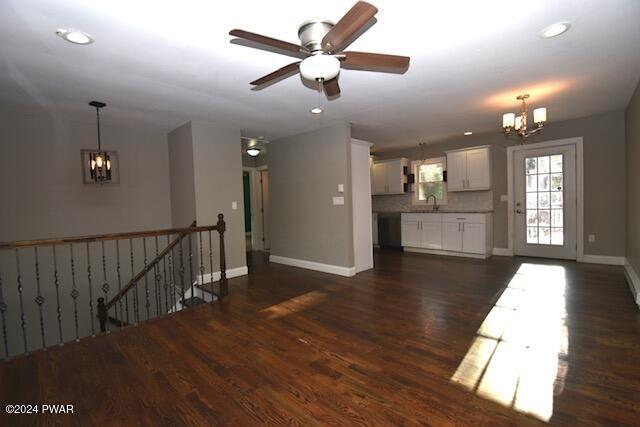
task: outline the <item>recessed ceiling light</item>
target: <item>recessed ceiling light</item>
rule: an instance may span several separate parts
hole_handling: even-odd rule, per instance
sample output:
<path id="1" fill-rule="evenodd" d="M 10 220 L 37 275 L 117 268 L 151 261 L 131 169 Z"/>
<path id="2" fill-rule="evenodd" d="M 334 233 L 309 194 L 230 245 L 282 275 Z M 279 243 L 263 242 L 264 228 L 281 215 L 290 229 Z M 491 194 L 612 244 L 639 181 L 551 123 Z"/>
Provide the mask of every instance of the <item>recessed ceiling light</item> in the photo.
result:
<path id="1" fill-rule="evenodd" d="M 564 33 L 569 30 L 571 26 L 570 22 L 558 22 L 550 25 L 545 28 L 540 32 L 540 36 L 545 39 L 555 37 Z"/>
<path id="2" fill-rule="evenodd" d="M 256 148 L 251 148 L 246 150 L 247 154 L 253 157 L 258 156 L 260 153 L 260 149 Z"/>
<path id="3" fill-rule="evenodd" d="M 93 37 L 87 33 L 80 30 L 72 29 L 57 29 L 56 34 L 65 40 L 71 43 L 85 45 L 93 43 L 94 41 Z"/>
<path id="4" fill-rule="evenodd" d="M 468 136 L 468 135 L 472 135 L 474 133 L 470 131 L 465 131 L 463 135 Z"/>
<path id="5" fill-rule="evenodd" d="M 313 114 L 321 114 L 323 111 L 323 109 L 319 107 L 315 107 L 310 110 L 310 112 Z"/>

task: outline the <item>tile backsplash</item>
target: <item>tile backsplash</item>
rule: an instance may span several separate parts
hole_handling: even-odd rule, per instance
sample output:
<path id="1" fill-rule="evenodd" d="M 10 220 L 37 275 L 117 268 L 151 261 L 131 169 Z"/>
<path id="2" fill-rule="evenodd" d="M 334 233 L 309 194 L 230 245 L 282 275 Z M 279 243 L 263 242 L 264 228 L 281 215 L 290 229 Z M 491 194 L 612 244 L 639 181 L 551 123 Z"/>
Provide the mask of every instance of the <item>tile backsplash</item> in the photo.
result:
<path id="1" fill-rule="evenodd" d="M 468 191 L 466 192 L 447 192 L 448 201 L 448 205 L 442 205 L 442 208 L 448 210 L 473 211 L 489 211 L 493 210 L 493 191 Z M 375 212 L 400 212 L 425 211 L 426 204 L 414 205 L 412 203 L 413 193 L 409 193 L 398 195 L 380 195 L 372 196 L 372 210 Z"/>

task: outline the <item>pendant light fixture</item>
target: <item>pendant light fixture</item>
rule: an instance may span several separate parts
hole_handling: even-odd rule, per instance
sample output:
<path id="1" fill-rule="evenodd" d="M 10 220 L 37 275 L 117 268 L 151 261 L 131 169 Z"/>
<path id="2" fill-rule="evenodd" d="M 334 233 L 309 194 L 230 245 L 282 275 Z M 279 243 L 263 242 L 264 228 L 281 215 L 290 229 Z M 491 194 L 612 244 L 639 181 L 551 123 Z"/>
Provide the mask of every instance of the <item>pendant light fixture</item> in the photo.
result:
<path id="1" fill-rule="evenodd" d="M 97 183 L 112 182 L 112 160 L 108 153 L 102 150 L 101 145 L 100 113 L 100 109 L 106 106 L 105 102 L 91 101 L 89 105 L 96 108 L 97 126 L 97 130 L 98 150 L 89 153 L 89 157 L 90 179 Z"/>
<path id="2" fill-rule="evenodd" d="M 503 131 L 507 136 L 514 135 L 519 136 L 523 140 L 532 135 L 542 130 L 544 124 L 547 120 L 547 111 L 544 107 L 534 109 L 533 114 L 534 128 L 529 131 L 527 127 L 528 107 L 525 100 L 531 96 L 528 94 L 524 94 L 517 96 L 517 100 L 521 101 L 521 113 L 517 116 L 513 113 L 507 113 L 503 115 Z"/>

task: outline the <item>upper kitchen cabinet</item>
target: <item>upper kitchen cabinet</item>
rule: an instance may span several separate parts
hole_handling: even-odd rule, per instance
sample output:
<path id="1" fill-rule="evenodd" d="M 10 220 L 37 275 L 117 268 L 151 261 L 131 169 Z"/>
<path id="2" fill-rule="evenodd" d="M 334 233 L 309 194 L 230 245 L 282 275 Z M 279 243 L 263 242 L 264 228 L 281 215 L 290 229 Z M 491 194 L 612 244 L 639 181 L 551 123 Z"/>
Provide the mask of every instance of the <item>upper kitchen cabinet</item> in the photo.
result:
<path id="1" fill-rule="evenodd" d="M 375 161 L 372 166 L 372 195 L 397 194 L 403 194 L 405 191 L 405 185 L 407 181 L 407 175 L 408 161 L 405 157 L 398 159 L 393 159 L 389 160 Z"/>
<path id="2" fill-rule="evenodd" d="M 490 146 L 481 146 L 457 150 L 447 151 L 447 191 L 464 191 L 487 190 L 491 189 L 491 167 Z"/>

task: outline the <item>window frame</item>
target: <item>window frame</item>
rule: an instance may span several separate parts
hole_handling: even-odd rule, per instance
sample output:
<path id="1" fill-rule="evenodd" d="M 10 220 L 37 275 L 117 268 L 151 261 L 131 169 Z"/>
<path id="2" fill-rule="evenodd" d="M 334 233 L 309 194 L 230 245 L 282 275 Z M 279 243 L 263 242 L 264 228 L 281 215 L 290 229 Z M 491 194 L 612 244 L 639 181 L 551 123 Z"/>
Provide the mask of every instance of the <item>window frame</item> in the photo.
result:
<path id="1" fill-rule="evenodd" d="M 420 178 L 419 169 L 420 165 L 442 164 L 443 168 L 443 198 L 436 201 L 438 205 L 448 205 L 448 194 L 447 183 L 444 177 L 447 169 L 446 156 L 441 157 L 437 157 L 421 160 L 415 160 L 411 162 L 411 167 L 415 178 L 413 187 L 412 205 L 426 205 L 426 200 L 419 200 L 419 190 L 418 188 L 420 183 L 419 178 Z"/>

